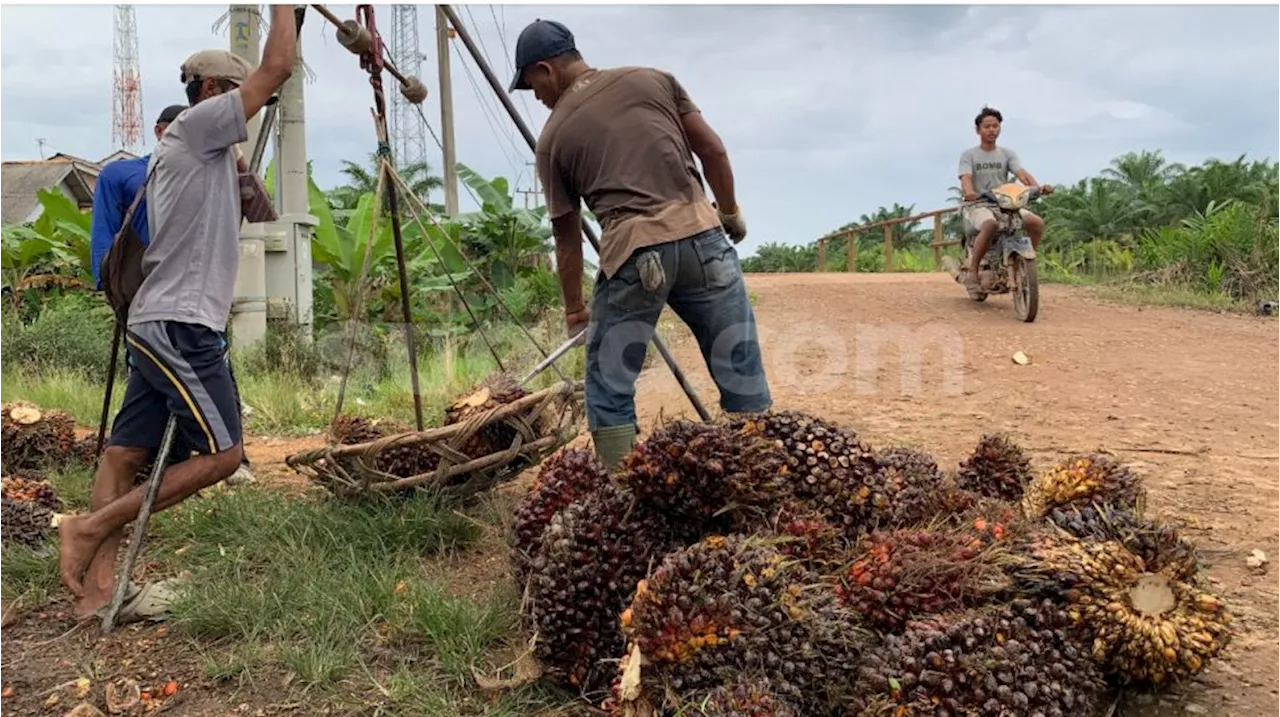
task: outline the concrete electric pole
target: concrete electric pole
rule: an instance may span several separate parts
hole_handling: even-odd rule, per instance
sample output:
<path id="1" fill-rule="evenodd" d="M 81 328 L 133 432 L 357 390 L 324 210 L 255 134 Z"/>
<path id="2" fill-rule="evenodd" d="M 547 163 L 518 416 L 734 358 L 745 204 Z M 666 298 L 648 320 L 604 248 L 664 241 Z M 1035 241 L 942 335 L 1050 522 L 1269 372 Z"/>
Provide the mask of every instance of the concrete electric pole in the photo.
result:
<path id="1" fill-rule="evenodd" d="M 452 216 L 458 213 L 458 193 L 451 84 L 450 61 L 449 55 L 451 30 L 449 20 L 441 8 L 436 6 L 437 42 L 441 111 L 443 177 L 445 196 L 445 214 Z"/>

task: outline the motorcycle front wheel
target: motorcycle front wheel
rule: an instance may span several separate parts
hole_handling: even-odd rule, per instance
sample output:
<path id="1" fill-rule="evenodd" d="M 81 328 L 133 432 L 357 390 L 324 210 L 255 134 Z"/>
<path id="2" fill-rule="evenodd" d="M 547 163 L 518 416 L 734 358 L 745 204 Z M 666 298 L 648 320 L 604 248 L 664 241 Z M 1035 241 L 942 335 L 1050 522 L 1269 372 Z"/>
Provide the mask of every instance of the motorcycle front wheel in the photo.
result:
<path id="1" fill-rule="evenodd" d="M 1038 281 L 1035 261 L 1016 254 L 1012 258 L 1011 268 L 1016 287 L 1013 298 L 1015 314 L 1022 322 L 1034 322 L 1038 311 Z"/>

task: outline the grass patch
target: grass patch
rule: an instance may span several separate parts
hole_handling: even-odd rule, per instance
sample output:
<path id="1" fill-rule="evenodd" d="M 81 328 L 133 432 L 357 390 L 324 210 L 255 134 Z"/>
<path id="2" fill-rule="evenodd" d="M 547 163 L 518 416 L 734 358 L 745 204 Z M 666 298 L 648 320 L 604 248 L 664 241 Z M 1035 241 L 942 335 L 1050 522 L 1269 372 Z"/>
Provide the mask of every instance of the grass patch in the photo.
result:
<path id="1" fill-rule="evenodd" d="M 101 406 L 105 388 L 105 381 L 91 381 L 83 372 L 67 369 L 40 370 L 32 367 L 20 365 L 12 368 L 7 365 L 0 380 L 0 399 L 6 402 L 18 400 L 30 401 L 43 408 L 63 410 L 72 416 L 78 424 L 97 426 L 101 416 Z M 113 398 L 112 413 L 118 410 L 124 390 L 123 381 L 118 381 Z"/>
<path id="2" fill-rule="evenodd" d="M 94 467 L 76 465 L 68 465 L 46 472 L 45 476 L 52 486 L 62 503 L 62 512 L 74 512 L 87 511 L 91 504 L 91 495 L 94 479 L 95 471 Z"/>
<path id="3" fill-rule="evenodd" d="M 506 586 L 481 599 L 449 595 L 443 585 L 424 576 L 423 560 L 445 555 L 479 538 L 484 530 L 471 519 L 426 496 L 365 502 L 289 498 L 256 487 L 195 499 L 156 516 L 150 558 L 192 572 L 193 579 L 174 609 L 174 619 L 198 642 L 210 647 L 202 657 L 206 674 L 221 679 L 241 678 L 260 665 L 275 664 L 293 673 L 303 689 L 324 692 L 369 673 L 369 665 L 392 651 L 433 675 L 430 694 L 405 686 L 405 700 L 446 705 L 469 684 L 473 668 L 515 628 L 518 608 L 514 587 Z M 235 645 L 229 649 L 211 648 L 226 641 Z"/>
<path id="4" fill-rule="evenodd" d="M 0 595 L 8 605 L 18 603 L 24 606 L 43 605 L 60 587 L 57 541 L 51 541 L 46 547 L 38 551 L 19 545 L 6 544 L 0 551 Z"/>

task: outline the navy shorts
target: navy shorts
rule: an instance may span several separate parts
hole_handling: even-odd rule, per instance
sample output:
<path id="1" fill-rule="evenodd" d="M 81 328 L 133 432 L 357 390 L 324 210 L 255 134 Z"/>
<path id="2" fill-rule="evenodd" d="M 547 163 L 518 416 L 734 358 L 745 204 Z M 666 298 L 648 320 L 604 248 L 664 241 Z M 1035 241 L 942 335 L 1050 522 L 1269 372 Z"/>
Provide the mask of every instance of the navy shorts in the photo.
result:
<path id="1" fill-rule="evenodd" d="M 126 339 L 133 365 L 121 407 L 113 423 L 110 444 L 127 447 L 156 449 L 160 446 L 170 414 L 177 416 L 178 435 L 174 446 L 201 454 L 219 453 L 239 445 L 242 439 L 238 392 L 230 371 L 225 336 L 203 325 L 158 320 L 128 327 Z"/>

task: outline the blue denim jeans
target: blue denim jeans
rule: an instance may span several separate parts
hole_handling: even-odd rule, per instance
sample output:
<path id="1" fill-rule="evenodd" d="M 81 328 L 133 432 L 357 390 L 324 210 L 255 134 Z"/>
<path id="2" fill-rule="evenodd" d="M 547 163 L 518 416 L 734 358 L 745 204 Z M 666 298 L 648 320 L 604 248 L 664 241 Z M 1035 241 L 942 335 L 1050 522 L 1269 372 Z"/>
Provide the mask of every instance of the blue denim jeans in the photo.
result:
<path id="1" fill-rule="evenodd" d="M 749 302 L 737 253 L 725 233 L 719 227 L 680 240 L 637 250 L 609 280 L 599 274 L 593 293 L 591 317 L 587 338 L 587 361 L 585 391 L 588 430 L 636 424 L 635 385 L 663 307 L 668 304 L 689 328 L 697 340 L 709 372 L 720 392 L 720 406 L 727 412 L 752 412 L 768 410 L 772 402 L 763 366 L 753 312 Z M 639 264 L 649 251 L 655 254 L 666 278 L 652 292 L 643 286 Z"/>

